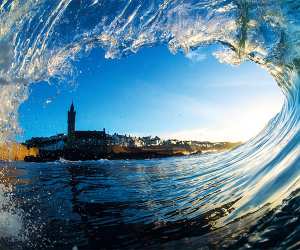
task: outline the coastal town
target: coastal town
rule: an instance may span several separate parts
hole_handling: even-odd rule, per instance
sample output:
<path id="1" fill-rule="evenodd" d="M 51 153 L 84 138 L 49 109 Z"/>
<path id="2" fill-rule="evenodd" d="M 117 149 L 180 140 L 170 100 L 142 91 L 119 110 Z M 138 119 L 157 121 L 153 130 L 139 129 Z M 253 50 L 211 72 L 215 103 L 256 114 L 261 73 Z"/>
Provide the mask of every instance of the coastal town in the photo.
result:
<path id="1" fill-rule="evenodd" d="M 98 131 L 86 131 L 76 130 L 76 112 L 73 102 L 68 110 L 67 125 L 67 134 L 62 133 L 48 137 L 34 137 L 21 144 L 17 143 L 7 144 L 2 145 L 0 149 L 0 160 L 20 160 L 41 162 L 58 160 L 62 158 L 69 160 L 85 160 L 108 159 L 141 159 L 174 156 L 197 154 L 209 152 L 217 152 L 231 149 L 236 147 L 241 143 L 224 142 L 192 141 L 186 141 L 174 139 L 162 139 L 157 136 L 147 136 L 141 137 L 129 135 L 122 135 L 117 133 L 111 134 L 107 133 L 105 129 Z"/>
<path id="2" fill-rule="evenodd" d="M 84 131 L 76 130 L 76 112 L 73 102 L 68 110 L 67 121 L 67 135 L 63 133 L 48 137 L 33 137 L 22 144 L 31 152 L 35 154 L 29 154 L 24 157 L 24 161 L 35 161 L 39 162 L 59 160 L 61 158 L 68 160 L 85 160 L 108 159 L 139 159 L 186 155 L 197 154 L 208 152 L 217 152 L 231 149 L 237 147 L 241 143 L 223 142 L 193 141 L 186 141 L 174 139 L 162 139 L 157 136 L 148 136 L 140 137 L 128 135 L 122 135 L 117 133 L 111 134 L 107 133 L 105 129 L 98 131 Z"/>

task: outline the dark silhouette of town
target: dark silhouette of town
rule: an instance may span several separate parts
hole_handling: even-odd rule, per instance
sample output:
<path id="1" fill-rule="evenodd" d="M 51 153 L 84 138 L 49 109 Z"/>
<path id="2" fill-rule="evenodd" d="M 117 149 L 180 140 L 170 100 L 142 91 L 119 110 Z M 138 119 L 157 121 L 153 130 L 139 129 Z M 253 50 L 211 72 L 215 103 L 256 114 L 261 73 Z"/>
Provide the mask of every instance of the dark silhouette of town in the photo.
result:
<path id="1" fill-rule="evenodd" d="M 157 136 L 153 137 L 151 136 L 139 137 L 127 135 L 122 135 L 115 133 L 112 135 L 108 134 L 104 129 L 100 131 L 84 131 L 76 130 L 76 113 L 73 101 L 68 111 L 67 122 L 68 126 L 67 135 L 63 133 L 48 137 L 33 137 L 23 143 L 29 148 L 34 148 L 38 149 L 38 155 L 25 157 L 24 161 L 49 161 L 58 160 L 61 158 L 68 160 L 86 160 L 109 159 L 139 159 L 183 155 L 198 154 L 204 152 L 227 150 L 237 146 L 239 143 L 222 142 L 214 143 L 206 141 L 202 142 L 198 141 L 184 141 L 173 139 L 163 140 Z"/>

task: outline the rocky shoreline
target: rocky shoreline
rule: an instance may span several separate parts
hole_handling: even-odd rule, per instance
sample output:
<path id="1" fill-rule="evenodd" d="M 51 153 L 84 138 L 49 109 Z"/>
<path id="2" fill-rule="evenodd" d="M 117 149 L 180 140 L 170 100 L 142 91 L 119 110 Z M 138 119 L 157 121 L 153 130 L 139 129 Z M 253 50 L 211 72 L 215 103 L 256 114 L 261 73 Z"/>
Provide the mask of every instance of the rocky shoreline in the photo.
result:
<path id="1" fill-rule="evenodd" d="M 89 160 L 107 159 L 111 160 L 130 159 L 143 159 L 160 158 L 176 156 L 180 156 L 197 154 L 201 154 L 203 152 L 200 150 L 190 146 L 157 146 L 138 148 L 123 147 L 117 146 L 113 146 L 109 152 L 96 155 L 94 154 L 89 154 L 88 150 L 84 151 L 80 150 L 71 150 L 55 151 L 40 151 L 38 155 L 32 156 L 26 156 L 23 161 L 30 162 L 45 162 L 54 161 L 58 160 L 62 158 L 68 160 L 76 161 Z"/>

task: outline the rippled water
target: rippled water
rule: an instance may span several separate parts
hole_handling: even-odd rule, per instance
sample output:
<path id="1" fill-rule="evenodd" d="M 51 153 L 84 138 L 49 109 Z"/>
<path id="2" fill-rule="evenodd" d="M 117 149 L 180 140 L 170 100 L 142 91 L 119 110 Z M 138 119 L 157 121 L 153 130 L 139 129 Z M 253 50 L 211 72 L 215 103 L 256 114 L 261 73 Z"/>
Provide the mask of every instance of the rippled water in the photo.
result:
<path id="1" fill-rule="evenodd" d="M 284 249 L 298 243 L 298 193 L 300 172 L 299 93 L 299 50 L 300 2 L 293 0 L 201 0 L 148 1 L 136 0 L 97 1 L 47 0 L 1 0 L 0 6 L 0 132 L 2 141 L 18 131 L 17 116 L 18 107 L 28 96 L 28 85 L 41 81 L 76 81 L 76 69 L 72 63 L 85 56 L 94 48 L 103 47 L 106 59 L 116 59 L 131 53 L 137 53 L 142 46 L 153 46 L 164 43 L 168 45 L 172 53 L 190 51 L 209 44 L 218 44 L 224 48 L 213 53 L 221 62 L 237 65 L 248 59 L 258 64 L 272 75 L 285 95 L 285 102 L 281 112 L 269 122 L 260 134 L 234 151 L 224 154 L 197 157 L 177 158 L 151 161 L 103 162 L 75 164 L 62 162 L 42 165 L 37 164 L 11 163 L 2 173 L 0 189 L 0 238 L 25 244 L 72 245 L 76 234 L 81 241 L 77 245 L 89 245 L 85 242 L 90 236 L 93 247 L 100 240 L 104 246 L 130 246 L 135 247 L 165 243 L 169 247 L 189 245 L 198 247 L 204 243 L 212 246 L 253 247 L 276 247 Z M 190 241 L 182 238 L 200 236 Z M 46 242 L 45 234 L 49 235 L 51 243 Z M 70 218 L 62 222 L 59 218 Z"/>
<path id="2" fill-rule="evenodd" d="M 239 198 L 229 203 L 223 203 L 215 202 L 213 207 L 211 200 L 230 182 L 230 178 L 215 175 L 213 169 L 204 169 L 201 162 L 215 157 L 215 155 L 183 157 L 149 160 L 131 160 L 113 161 L 105 160 L 85 162 L 23 163 L 11 163 L 2 168 L 2 179 L 14 186 L 10 193 L 19 211 L 24 211 L 21 222 L 26 229 L 23 240 L 6 238 L 2 245 L 11 249 L 71 249 L 75 246 L 79 249 L 155 249 L 163 247 L 167 249 L 201 249 L 201 247 L 212 248 L 247 248 L 251 246 L 255 248 L 276 247 L 284 249 L 296 245 L 293 249 L 297 249 L 300 235 L 299 231 L 300 209 L 299 193 L 295 191 L 289 200 L 284 201 L 283 205 L 272 210 L 267 205 L 254 213 L 232 222 L 221 228 L 216 227 L 216 222 L 234 210 Z M 201 180 L 206 183 L 199 186 Z"/>

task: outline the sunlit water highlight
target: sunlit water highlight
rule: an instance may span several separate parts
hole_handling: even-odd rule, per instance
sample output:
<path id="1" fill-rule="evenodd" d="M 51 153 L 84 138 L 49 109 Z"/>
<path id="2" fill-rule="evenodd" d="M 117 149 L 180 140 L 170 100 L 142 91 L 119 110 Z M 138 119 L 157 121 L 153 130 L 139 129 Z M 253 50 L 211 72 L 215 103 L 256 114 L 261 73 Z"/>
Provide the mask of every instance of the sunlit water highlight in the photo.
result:
<path id="1" fill-rule="evenodd" d="M 224 50 L 213 53 L 222 62 L 238 65 L 247 59 L 257 63 L 273 76 L 286 98 L 281 112 L 273 118 L 262 132 L 244 145 L 229 153 L 196 157 L 145 161 L 83 163 L 76 166 L 72 163 L 59 162 L 47 165 L 15 163 L 3 172 L 3 186 L 0 191 L 0 237 L 19 245 L 33 248 L 39 244 L 58 247 L 71 246 L 74 242 L 80 246 L 92 246 L 98 239 L 88 241 L 89 237 L 100 237 L 112 235 L 111 241 L 103 241 L 104 247 L 124 245 L 133 248 L 143 246 L 151 247 L 161 243 L 182 245 L 204 244 L 231 245 L 237 247 L 297 247 L 299 234 L 296 226 L 298 222 L 298 193 L 300 173 L 299 162 L 299 40 L 300 4 L 296 1 L 249 1 L 209 0 L 197 1 L 79 1 L 63 0 L 43 1 L 29 0 L 25 1 L 1 0 L 0 5 L 0 96 L 1 100 L 0 113 L 1 139 L 7 138 L 18 130 L 17 113 L 18 105 L 28 97 L 28 85 L 43 80 L 71 80 L 76 78 L 76 70 L 71 64 L 96 47 L 102 47 L 106 52 L 105 56 L 112 59 L 136 52 L 143 46 L 152 46 L 163 43 L 167 44 L 172 52 L 182 51 L 186 53 L 201 46 L 216 43 L 224 46 Z M 27 172 L 14 175 L 16 180 L 26 178 L 32 181 L 28 184 L 8 179 L 14 166 Z M 278 220 L 287 227 L 278 237 Z M 71 225 L 75 232 L 65 236 L 66 228 Z M 200 236 L 192 241 L 184 241 L 183 237 Z M 64 196 L 66 204 L 59 204 Z M 117 231 L 125 233 L 118 236 Z M 82 190 L 88 190 L 84 196 Z M 276 212 L 267 212 L 274 208 Z M 53 237 L 57 235 L 57 243 Z M 50 206 L 52 200 L 55 206 Z M 265 218 L 257 222 L 260 217 Z"/>

